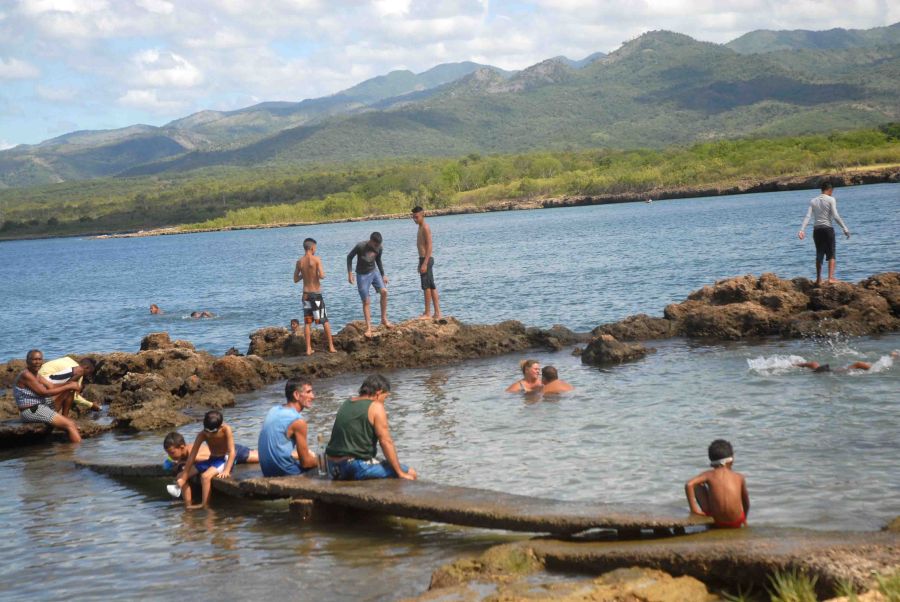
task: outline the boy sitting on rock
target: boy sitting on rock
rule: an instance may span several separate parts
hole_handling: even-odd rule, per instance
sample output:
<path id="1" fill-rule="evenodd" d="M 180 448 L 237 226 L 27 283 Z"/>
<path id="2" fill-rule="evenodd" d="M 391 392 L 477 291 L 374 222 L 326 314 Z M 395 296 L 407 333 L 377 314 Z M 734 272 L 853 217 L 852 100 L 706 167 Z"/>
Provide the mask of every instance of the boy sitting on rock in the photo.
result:
<path id="1" fill-rule="evenodd" d="M 223 414 L 217 410 L 211 410 L 205 414 L 203 422 L 204 429 L 197 436 L 191 448 L 183 469 L 177 479 L 177 485 L 181 490 L 185 504 L 188 509 L 207 506 L 209 501 L 212 479 L 218 477 L 228 478 L 238 456 L 231 427 L 223 423 Z M 186 485 L 191 478 L 199 473 L 201 480 L 201 504 L 193 505 L 191 489 Z M 208 448 L 205 452 L 206 459 L 199 459 L 204 442 Z"/>
<path id="2" fill-rule="evenodd" d="M 719 439 L 712 442 L 707 450 L 712 470 L 706 471 L 688 481 L 685 486 L 685 490 L 691 512 L 700 515 L 711 516 L 714 520 L 714 526 L 721 528 L 739 528 L 746 524 L 746 518 L 750 508 L 749 496 L 744 476 L 732 470 L 733 460 L 733 450 L 731 444 L 727 441 Z"/>

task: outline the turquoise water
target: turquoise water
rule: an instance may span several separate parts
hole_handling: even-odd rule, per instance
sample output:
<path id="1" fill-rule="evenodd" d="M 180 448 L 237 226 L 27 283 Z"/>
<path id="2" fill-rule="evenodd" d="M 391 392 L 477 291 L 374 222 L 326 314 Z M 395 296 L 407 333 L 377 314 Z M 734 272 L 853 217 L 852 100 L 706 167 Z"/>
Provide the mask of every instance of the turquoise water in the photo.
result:
<path id="1" fill-rule="evenodd" d="M 900 513 L 900 443 L 900 363 L 887 358 L 900 344 L 900 335 L 700 346 L 682 339 L 655 343 L 658 352 L 639 362 L 602 370 L 584 366 L 568 351 L 534 354 L 540 362 L 554 364 L 578 390 L 561 398 L 527 398 L 501 391 L 516 378 L 518 357 L 488 358 L 440 368 L 390 372 L 395 391 L 387 406 L 400 457 L 429 480 L 565 499 L 684 507 L 682 483 L 706 466 L 705 449 L 712 438 L 726 437 L 735 444 L 736 469 L 747 475 L 752 504 L 750 528 L 875 529 Z M 301 524 L 279 503 L 236 504 L 214 499 L 214 510 L 185 513 L 159 488 L 139 488 L 73 468 L 70 459 L 160 461 L 162 433 L 111 434 L 86 441 L 76 450 L 65 444 L 0 452 L 0 575 L 4 599 L 169 599 L 187 589 L 228 600 L 279 596 L 313 600 L 389 600 L 425 591 L 431 572 L 443 562 L 520 536 L 417 522 L 359 516 L 325 523 Z M 145 332 L 162 328 L 214 351 L 245 343 L 249 331 L 297 316 L 297 290 L 290 281 L 296 250 L 306 235 L 317 237 L 329 276 L 324 293 L 336 325 L 359 316 L 358 301 L 343 272 L 343 253 L 374 228 L 386 234 L 386 271 L 393 276 L 391 316 L 399 320 L 419 312 L 413 223 L 399 221 L 128 240 L 50 240 L 0 244 L 0 269 L 10 285 L 1 292 L 0 345 L 6 357 L 17 357 L 33 345 L 51 355 L 68 351 L 134 349 Z M 664 305 L 719 277 L 772 270 L 782 276 L 812 275 L 812 245 L 795 239 L 809 193 L 779 194 L 441 218 L 432 220 L 437 247 L 436 273 L 446 312 L 468 321 L 491 322 L 512 318 L 539 325 L 561 323 L 581 331 L 637 311 L 659 314 Z M 898 185 L 839 190 L 839 207 L 855 238 L 838 242 L 838 276 L 854 281 L 875 272 L 900 269 Z M 279 384 L 243 397 L 224 413 L 241 441 L 253 445 L 266 410 L 282 396 Z M 310 415 L 311 435 L 328 428 L 340 402 L 359 385 L 359 375 L 317 381 L 318 399 Z M 871 372 L 817 375 L 790 366 L 800 358 L 845 365 L 861 359 L 877 364 Z M 197 307 L 218 312 L 218 319 L 194 322 L 181 317 Z M 154 300 L 169 313 L 153 318 L 145 310 Z M 192 438 L 198 431 L 196 423 L 182 430 Z"/>

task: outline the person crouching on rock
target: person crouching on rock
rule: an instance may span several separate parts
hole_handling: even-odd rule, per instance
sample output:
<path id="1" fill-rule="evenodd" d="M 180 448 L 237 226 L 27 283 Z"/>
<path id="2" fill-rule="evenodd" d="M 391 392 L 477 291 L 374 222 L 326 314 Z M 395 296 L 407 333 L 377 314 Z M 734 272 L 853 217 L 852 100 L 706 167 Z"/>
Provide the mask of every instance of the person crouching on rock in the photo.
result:
<path id="1" fill-rule="evenodd" d="M 293 378 L 288 380 L 285 386 L 286 403 L 272 407 L 266 415 L 258 440 L 260 467 L 265 477 L 296 475 L 300 475 L 317 466 L 317 457 L 309 448 L 307 442 L 308 426 L 303 411 L 312 407 L 315 396 L 310 380 L 303 378 Z"/>
<path id="2" fill-rule="evenodd" d="M 14 399 L 22 420 L 29 423 L 43 423 L 66 431 L 71 443 L 81 443 L 81 437 L 75 422 L 67 417 L 60 414 L 61 408 L 56 405 L 63 395 L 72 392 L 79 393 L 82 387 L 75 381 L 54 385 L 38 373 L 43 364 L 43 355 L 40 350 L 32 349 L 26 354 L 26 369 L 16 377 L 13 388 Z"/>
<path id="3" fill-rule="evenodd" d="M 48 380 L 51 385 L 58 385 L 76 381 L 83 389 L 83 379 L 92 377 L 97 368 L 97 363 L 93 358 L 85 357 L 77 361 L 67 356 L 44 362 L 39 371 L 39 375 Z M 73 391 L 68 391 L 57 395 L 54 399 L 55 407 L 61 408 L 61 414 L 67 417 L 73 404 L 98 412 L 102 409 L 100 404 L 90 401 Z"/>
<path id="4" fill-rule="evenodd" d="M 212 479 L 218 477 L 229 478 L 236 460 L 237 452 L 231 427 L 223 422 L 223 414 L 217 410 L 211 410 L 204 415 L 203 424 L 203 430 L 197 435 L 177 484 L 182 490 L 185 506 L 190 509 L 208 506 L 211 491 Z M 199 473 L 201 479 L 201 505 L 193 505 L 190 487 L 184 487 L 188 480 Z M 209 447 L 209 457 L 205 460 L 197 460 L 204 442 Z"/>
<path id="5" fill-rule="evenodd" d="M 712 469 L 704 472 L 688 481 L 685 486 L 685 490 L 691 512 L 695 514 L 710 516 L 714 519 L 714 526 L 721 528 L 739 528 L 746 524 L 746 518 L 750 508 L 749 496 L 744 476 L 732 470 L 733 460 L 733 448 L 728 441 L 719 439 L 712 442 L 708 449 L 708 455 Z"/>
<path id="6" fill-rule="evenodd" d="M 167 456 L 163 463 L 163 468 L 167 471 L 176 473 L 180 479 L 182 471 L 193 449 L 193 445 L 188 446 L 184 437 L 178 432 L 174 431 L 167 434 L 164 439 L 163 446 Z M 235 450 L 236 454 L 234 464 L 253 463 L 259 463 L 258 453 L 254 450 L 239 444 L 235 444 Z M 208 445 L 202 445 L 195 456 L 195 462 L 202 462 L 208 460 L 210 456 L 210 451 Z"/>
<path id="7" fill-rule="evenodd" d="M 555 394 L 572 391 L 575 388 L 569 383 L 559 379 L 557 369 L 553 366 L 545 366 L 541 371 L 541 379 L 544 394 Z"/>
<path id="8" fill-rule="evenodd" d="M 506 390 L 508 392 L 519 392 L 526 393 L 542 389 L 543 385 L 541 379 L 541 365 L 535 360 L 529 359 L 520 362 L 520 368 L 523 375 L 523 379 L 517 381 L 509 386 Z"/>
<path id="9" fill-rule="evenodd" d="M 359 395 L 345 401 L 338 410 L 326 450 L 326 464 L 329 475 L 335 480 L 358 480 L 392 478 L 414 480 L 418 477 L 416 470 L 400 464 L 390 431 L 384 403 L 391 391 L 390 383 L 384 376 L 377 374 L 366 377 L 359 390 Z M 376 457 L 376 443 L 380 445 L 386 459 L 379 461 Z"/>

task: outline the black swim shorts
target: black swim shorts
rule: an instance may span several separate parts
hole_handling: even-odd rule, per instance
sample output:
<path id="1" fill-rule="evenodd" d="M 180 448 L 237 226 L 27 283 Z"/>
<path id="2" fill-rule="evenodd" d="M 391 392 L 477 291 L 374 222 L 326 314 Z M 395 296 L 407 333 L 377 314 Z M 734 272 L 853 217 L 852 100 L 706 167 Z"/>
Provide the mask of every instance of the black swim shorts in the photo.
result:
<path id="1" fill-rule="evenodd" d="M 433 272 L 434 258 L 430 257 L 428 263 L 426 273 L 421 273 L 420 270 L 421 285 L 422 290 L 436 289 Z M 423 257 L 419 257 L 419 261 L 417 265 L 419 271 L 425 258 Z"/>
<path id="2" fill-rule="evenodd" d="M 317 323 L 323 324 L 328 322 L 328 319 L 324 301 L 320 293 L 308 293 L 304 292 L 302 297 L 303 301 L 303 307 L 304 321 L 306 324 Z"/>
<path id="3" fill-rule="evenodd" d="M 833 227 L 821 226 L 813 229 L 813 238 L 816 249 L 816 263 L 822 263 L 823 257 L 828 260 L 834 259 L 836 246 L 835 241 L 835 232 Z"/>

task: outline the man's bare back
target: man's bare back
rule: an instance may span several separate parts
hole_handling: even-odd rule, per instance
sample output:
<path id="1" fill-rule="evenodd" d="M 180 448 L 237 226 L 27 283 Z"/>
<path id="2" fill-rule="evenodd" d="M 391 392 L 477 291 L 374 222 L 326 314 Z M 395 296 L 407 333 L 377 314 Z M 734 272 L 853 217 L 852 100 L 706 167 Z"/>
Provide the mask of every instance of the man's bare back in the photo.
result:
<path id="1" fill-rule="evenodd" d="M 732 470 L 728 467 L 724 466 L 703 472 L 687 483 L 688 489 L 693 490 L 702 513 L 712 517 L 717 525 L 728 526 L 739 526 L 746 518 L 746 513 L 749 509 L 749 497 L 746 492 L 746 484 L 744 476 Z M 697 509 L 691 503 L 691 510 L 696 513 Z M 702 493 L 704 488 L 706 493 Z"/>
<path id="2" fill-rule="evenodd" d="M 321 280 L 324 276 L 321 259 L 314 255 L 305 255 L 296 262 L 294 279 L 295 283 L 302 279 L 303 283 L 303 292 L 314 293 L 321 293 Z"/>

